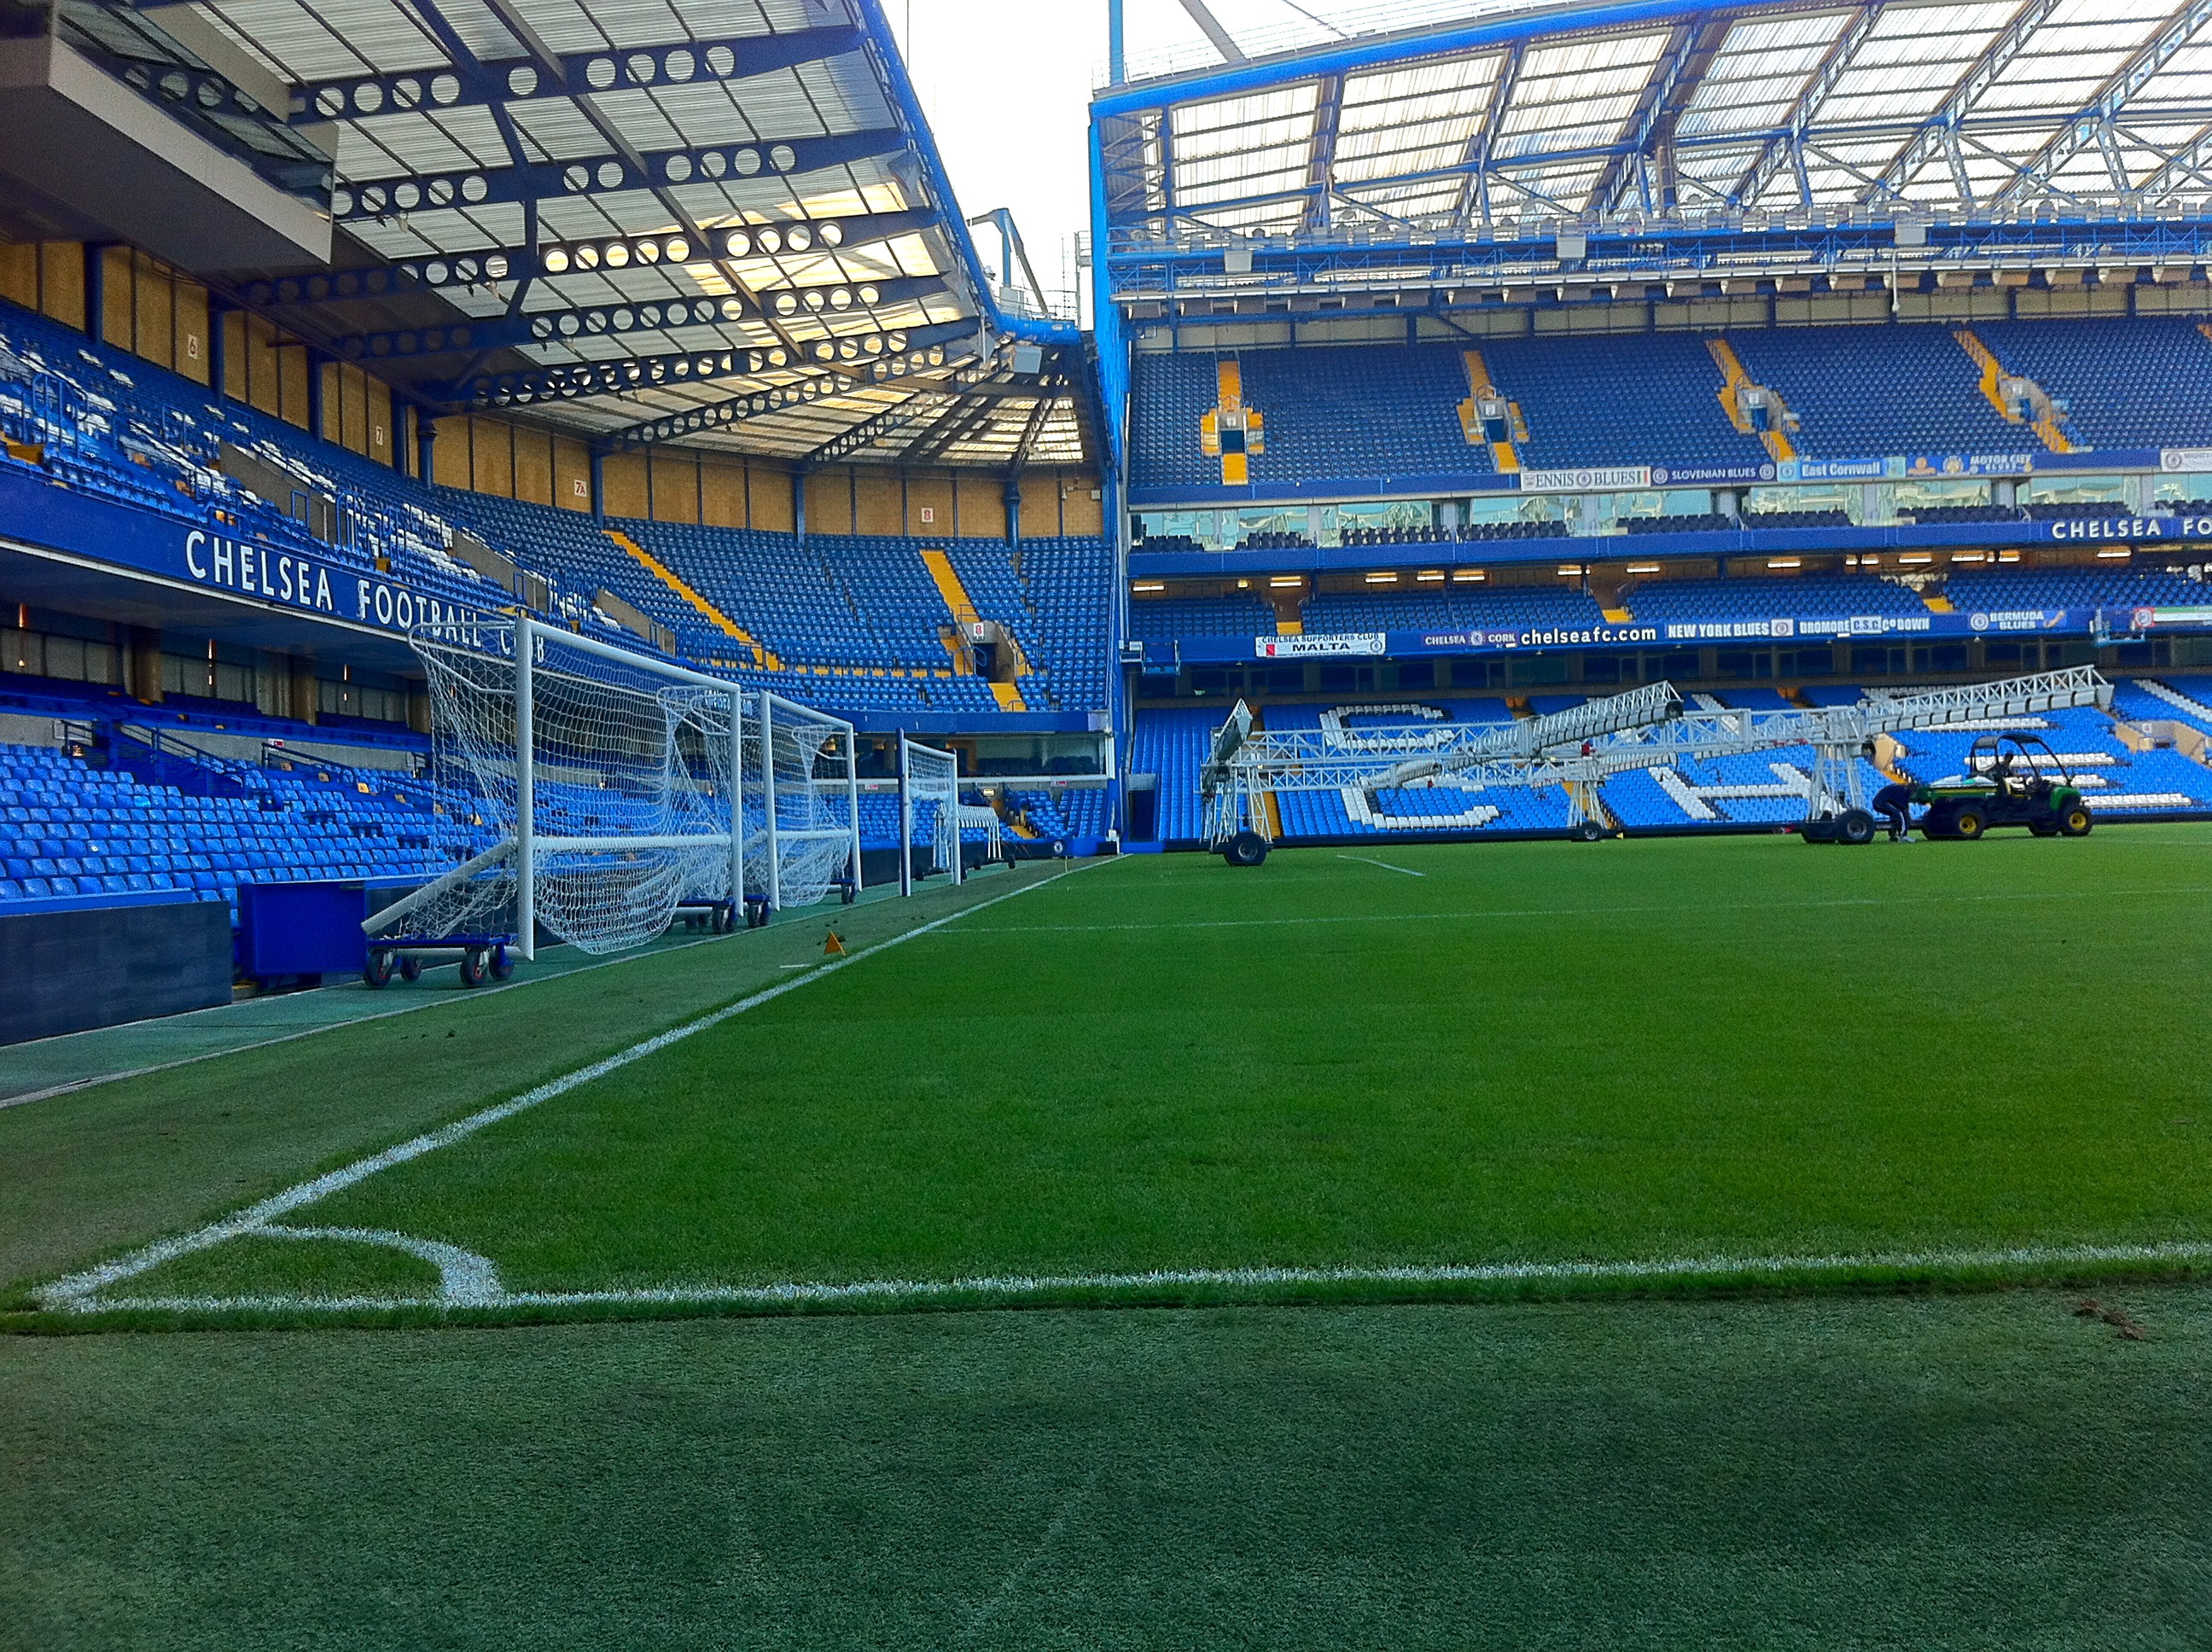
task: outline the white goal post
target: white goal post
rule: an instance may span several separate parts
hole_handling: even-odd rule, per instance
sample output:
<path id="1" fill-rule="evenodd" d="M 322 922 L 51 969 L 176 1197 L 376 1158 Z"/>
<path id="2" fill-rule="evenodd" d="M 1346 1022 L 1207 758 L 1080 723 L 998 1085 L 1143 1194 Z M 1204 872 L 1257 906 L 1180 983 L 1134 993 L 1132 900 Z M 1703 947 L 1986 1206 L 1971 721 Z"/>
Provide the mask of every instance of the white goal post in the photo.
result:
<path id="1" fill-rule="evenodd" d="M 590 953 L 617 952 L 659 936 L 684 908 L 711 910 L 719 926 L 763 922 L 770 910 L 814 902 L 837 887 L 849 902 L 862 887 L 855 734 L 852 724 L 757 690 L 519 615 L 509 625 L 417 632 L 413 642 L 428 675 L 434 736 L 434 775 L 448 815 L 459 815 L 490 841 L 482 853 L 365 924 L 374 946 L 510 944 L 528 959 L 539 928 Z"/>
<path id="2" fill-rule="evenodd" d="M 956 887 L 965 881 L 961 839 L 957 757 L 951 752 L 914 743 L 900 731 L 898 752 L 901 894 L 912 894 L 913 851 L 919 827 L 926 829 L 935 871 L 948 872 Z"/>

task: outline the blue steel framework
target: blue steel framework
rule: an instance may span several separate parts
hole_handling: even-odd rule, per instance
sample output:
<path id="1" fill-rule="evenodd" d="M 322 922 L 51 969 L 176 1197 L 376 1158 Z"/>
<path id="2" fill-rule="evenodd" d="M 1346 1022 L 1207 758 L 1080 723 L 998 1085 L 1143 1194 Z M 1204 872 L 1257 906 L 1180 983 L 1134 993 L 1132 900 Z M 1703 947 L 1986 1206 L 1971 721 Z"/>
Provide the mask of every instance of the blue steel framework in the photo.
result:
<path id="1" fill-rule="evenodd" d="M 1994 7 L 1875 0 L 1814 12 L 1783 4 L 1695 5 L 1679 0 L 1605 0 L 1482 17 L 1103 88 L 1091 106 L 1094 277 L 1103 380 L 1116 452 L 1126 433 L 1127 323 L 1235 325 L 1261 316 L 1392 314 L 1611 297 L 1610 282 L 1698 283 L 1861 275 L 1893 286 L 1937 271 L 2193 264 L 2212 255 L 2212 0 L 2068 4 L 2065 0 L 2002 0 Z"/>

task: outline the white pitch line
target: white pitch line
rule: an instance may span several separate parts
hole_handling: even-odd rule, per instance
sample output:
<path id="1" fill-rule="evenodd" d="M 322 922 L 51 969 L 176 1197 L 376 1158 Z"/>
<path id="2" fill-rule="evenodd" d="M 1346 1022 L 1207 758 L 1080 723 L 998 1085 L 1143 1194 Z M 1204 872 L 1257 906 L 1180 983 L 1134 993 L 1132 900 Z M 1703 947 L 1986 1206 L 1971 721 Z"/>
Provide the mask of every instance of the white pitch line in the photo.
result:
<path id="1" fill-rule="evenodd" d="M 59 1279 L 37 1294 L 49 1309 L 96 1311 L 93 1299 L 104 1289 L 171 1260 L 266 1227 L 278 1218 L 356 1185 L 382 1171 L 447 1147 L 509 1117 L 532 1108 L 870 957 L 1085 869 L 1111 862 L 1103 859 L 1083 863 L 822 964 L 817 968 L 672 1029 L 512 1098 L 283 1191 L 195 1232 L 169 1237 L 111 1262 Z"/>
<path id="2" fill-rule="evenodd" d="M 1626 1284 L 1684 1279 L 1726 1283 L 1876 1271 L 1977 1275 L 2092 1264 L 2179 1264 L 2212 1261 L 2212 1242 L 2174 1242 L 2145 1245 L 2026 1247 L 1818 1255 L 1711 1256 L 1669 1259 L 1425 1266 L 1188 1269 L 1048 1276 L 995 1275 L 936 1281 L 887 1279 L 845 1283 L 787 1282 L 762 1286 L 679 1286 L 557 1292 L 509 1291 L 466 1305 L 495 1309 L 726 1306 L 761 1308 L 938 1302 L 955 1298 L 1012 1303 L 1081 1295 L 1138 1297 L 1167 1289 L 1475 1284 Z M 454 1306 L 449 1300 L 429 1298 L 257 1296 L 127 1297 L 65 1305 L 82 1312 L 153 1310 L 202 1313 L 249 1311 L 317 1313 Z"/>
<path id="3" fill-rule="evenodd" d="M 1415 878 L 1425 878 L 1428 874 L 1425 872 L 1406 868 L 1364 856 L 1340 853 L 1337 858 L 1365 864 Z"/>

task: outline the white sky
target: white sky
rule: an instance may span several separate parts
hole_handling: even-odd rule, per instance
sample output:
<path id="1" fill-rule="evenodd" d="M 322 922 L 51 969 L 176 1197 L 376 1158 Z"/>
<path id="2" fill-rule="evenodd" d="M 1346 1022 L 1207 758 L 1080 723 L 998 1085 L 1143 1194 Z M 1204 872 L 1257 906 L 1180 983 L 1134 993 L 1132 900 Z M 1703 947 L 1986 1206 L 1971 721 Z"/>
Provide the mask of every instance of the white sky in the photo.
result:
<path id="1" fill-rule="evenodd" d="M 1040 280 L 1048 288 L 1073 287 L 1073 241 L 1088 226 L 1087 107 L 1094 81 L 1103 81 L 1107 52 L 1107 0 L 885 0 L 963 210 L 973 216 L 1004 205 L 1012 210 Z M 1425 21 L 1439 11 L 1472 9 L 1442 0 L 1212 0 L 1215 15 L 1247 47 L 1261 51 L 1328 39 L 1329 31 L 1302 18 L 1300 11 L 1339 20 L 1349 29 Z M 1157 65 L 1164 51 L 1207 57 L 1203 35 L 1176 0 L 1127 0 L 1127 47 L 1133 71 Z M 996 237 L 979 235 L 979 251 L 995 265 Z"/>

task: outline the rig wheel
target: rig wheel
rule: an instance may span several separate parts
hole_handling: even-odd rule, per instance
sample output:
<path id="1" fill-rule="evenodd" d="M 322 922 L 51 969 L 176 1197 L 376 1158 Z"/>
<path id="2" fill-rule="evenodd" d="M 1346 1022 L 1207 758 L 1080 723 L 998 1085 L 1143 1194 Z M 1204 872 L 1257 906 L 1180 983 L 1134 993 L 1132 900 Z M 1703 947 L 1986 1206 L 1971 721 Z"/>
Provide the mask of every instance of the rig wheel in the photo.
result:
<path id="1" fill-rule="evenodd" d="M 362 979 L 365 985 L 373 989 L 382 989 L 388 985 L 393 972 L 394 963 L 393 955 L 388 951 L 377 950 L 368 953 L 362 971 Z"/>
<path id="2" fill-rule="evenodd" d="M 411 983 L 417 981 L 422 975 L 423 966 L 418 956 L 407 955 L 400 957 L 398 962 L 398 973 L 403 981 Z"/>
<path id="3" fill-rule="evenodd" d="M 459 964 L 459 979 L 463 987 L 471 988 L 480 986 L 487 977 L 490 966 L 488 949 L 471 947 L 463 951 Z"/>
<path id="4" fill-rule="evenodd" d="M 1598 823 L 1592 821 L 1583 821 L 1572 829 L 1571 836 L 1574 841 L 1583 842 L 1595 842 L 1601 841 L 1605 835 L 1604 829 Z"/>
<path id="5" fill-rule="evenodd" d="M 494 946 L 489 953 L 489 974 L 494 980 L 503 981 L 511 978 L 514 969 L 514 957 L 504 944 Z"/>
<path id="6" fill-rule="evenodd" d="M 1236 834 L 1221 852 L 1225 863 L 1232 866 L 1256 867 L 1263 863 L 1269 851 L 1269 844 L 1259 834 L 1247 829 Z"/>
<path id="7" fill-rule="evenodd" d="M 1846 845 L 1861 846 L 1870 844 L 1876 835 L 1876 824 L 1871 814 L 1863 810 L 1853 809 L 1844 811 L 1838 823 L 1838 841 Z"/>

